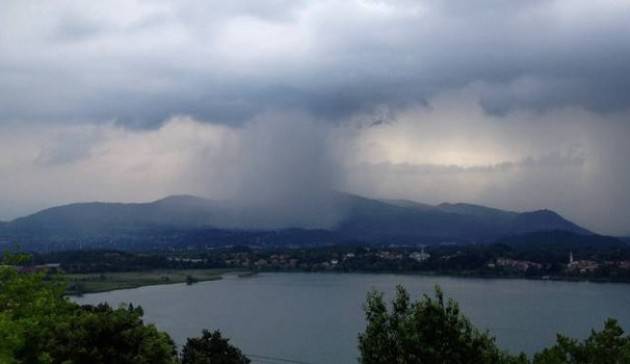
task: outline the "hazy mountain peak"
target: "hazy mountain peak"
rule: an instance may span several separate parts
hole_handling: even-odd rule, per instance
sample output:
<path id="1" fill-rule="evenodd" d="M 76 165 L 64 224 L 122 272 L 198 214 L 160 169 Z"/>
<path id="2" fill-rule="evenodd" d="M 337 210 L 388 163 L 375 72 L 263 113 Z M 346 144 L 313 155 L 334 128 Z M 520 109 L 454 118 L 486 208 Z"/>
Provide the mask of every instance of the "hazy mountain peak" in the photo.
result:
<path id="1" fill-rule="evenodd" d="M 380 201 L 382 201 L 389 204 L 401 207 L 410 208 L 421 209 L 426 210 L 435 208 L 435 206 L 428 204 L 423 203 L 410 200 L 402 199 L 384 199 Z"/>
<path id="2" fill-rule="evenodd" d="M 555 230 L 567 230 L 583 234 L 593 234 L 588 230 L 583 228 L 569 221 L 554 211 L 547 209 L 542 209 L 528 212 L 519 213 L 514 220 L 513 229 L 520 232 L 528 232 L 533 231 L 529 228 L 532 226 L 536 226 L 538 230 L 544 231 Z"/>
<path id="3" fill-rule="evenodd" d="M 504 210 L 468 203 L 441 203 L 435 207 L 444 212 L 480 217 L 510 219 L 514 217 L 518 213 L 511 211 Z"/>
<path id="4" fill-rule="evenodd" d="M 9 240 L 30 241 L 105 241 L 109 244 L 143 241 L 154 243 L 156 239 L 162 239 L 163 244 L 171 244 L 173 238 L 159 238 L 164 231 L 171 231 L 179 239 L 193 233 L 196 239 L 204 240 L 202 231 L 244 231 L 283 230 L 313 231 L 313 227 L 293 225 L 279 228 L 263 228 L 255 224 L 259 214 L 267 212 L 263 209 L 257 210 L 223 201 L 219 202 L 191 195 L 172 195 L 153 202 L 143 203 L 106 203 L 100 202 L 82 203 L 53 207 L 0 226 L 0 239 L 4 236 Z M 445 203 L 435 206 L 407 200 L 380 200 L 344 193 L 336 193 L 335 204 L 341 217 L 337 225 L 318 231 L 327 231 L 325 238 L 328 243 L 337 242 L 439 243 L 444 241 L 455 242 L 491 242 L 501 237 L 539 231 L 563 230 L 581 234 L 591 234 L 588 230 L 582 228 L 550 210 L 542 210 L 520 213 L 464 203 Z M 311 233 L 305 233 L 307 241 Z M 208 242 L 212 242 L 213 238 L 208 237 Z"/>
<path id="5" fill-rule="evenodd" d="M 206 205 L 212 203 L 213 201 L 208 199 L 192 195 L 181 194 L 183 195 L 171 195 L 161 199 L 159 199 L 153 202 L 155 204 L 162 205 L 179 206 L 202 205 Z"/>

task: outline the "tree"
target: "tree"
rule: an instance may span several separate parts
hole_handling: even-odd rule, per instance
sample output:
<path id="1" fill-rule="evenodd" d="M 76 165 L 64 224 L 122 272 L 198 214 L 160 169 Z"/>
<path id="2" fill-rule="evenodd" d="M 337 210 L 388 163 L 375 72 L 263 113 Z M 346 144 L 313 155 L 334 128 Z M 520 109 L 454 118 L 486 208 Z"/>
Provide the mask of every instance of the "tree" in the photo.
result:
<path id="1" fill-rule="evenodd" d="M 591 336 L 582 342 L 560 335 L 557 336 L 557 343 L 553 346 L 535 355 L 533 362 L 535 364 L 619 364 L 630 363 L 630 336 L 623 336 L 624 332 L 615 320 L 610 319 L 605 322 L 604 328 L 601 332 L 592 331 Z"/>
<path id="2" fill-rule="evenodd" d="M 72 304 L 63 298 L 63 286 L 55 281 L 45 282 L 43 273 L 22 273 L 17 270 L 16 266 L 28 264 L 28 257 L 23 255 L 5 254 L 0 265 L 0 363 L 16 363 L 23 359 L 27 362 L 48 362 L 49 358 L 42 346 L 46 339 L 54 329 L 55 325 L 72 310 Z"/>
<path id="3" fill-rule="evenodd" d="M 166 333 L 158 331 L 153 325 L 145 325 L 142 320 L 143 310 L 132 305 L 115 309 L 106 304 L 100 304 L 96 306 L 85 305 L 77 308 L 73 314 L 58 324 L 46 343 L 46 347 L 54 363 L 62 363 L 68 361 L 76 363 L 106 364 L 110 363 L 131 364 L 175 364 L 177 360 L 177 354 L 174 343 Z"/>
<path id="4" fill-rule="evenodd" d="M 445 301 L 442 291 L 436 287 L 434 299 L 426 295 L 416 302 L 412 303 L 406 290 L 399 285 L 390 312 L 383 300 L 383 294 L 375 291 L 369 292 L 365 309 L 367 324 L 365 332 L 359 335 L 360 363 L 365 364 L 418 364 L 427 363 L 462 364 L 475 363 L 479 364 L 514 363 L 527 363 L 526 357 L 522 354 L 518 357 L 513 357 L 499 350 L 495 345 L 494 338 L 475 329 L 467 319 L 460 313 L 458 305 L 452 300 Z"/>
<path id="5" fill-rule="evenodd" d="M 186 278 L 186 283 L 187 285 L 191 285 L 197 282 L 197 279 L 195 278 L 191 275 L 187 275 Z"/>
<path id="6" fill-rule="evenodd" d="M 139 363 L 174 364 L 178 362 L 174 344 L 167 334 L 160 332 L 152 325 L 144 325 L 141 319 L 143 313 L 141 309 L 130 306 L 126 308 L 113 309 L 107 305 L 91 306 L 80 306 L 67 300 L 63 295 L 64 285 L 58 279 L 44 280 L 44 273 L 29 273 L 21 272 L 12 265 L 0 265 L 0 363 L 17 364 L 43 363 L 47 364 L 68 363 L 111 363 L 126 364 Z M 15 256 L 10 256 L 4 263 L 16 264 Z"/>
<path id="7" fill-rule="evenodd" d="M 230 344 L 228 339 L 222 337 L 219 331 L 211 332 L 207 330 L 203 330 L 202 337 L 198 338 L 188 338 L 187 342 L 182 351 L 181 364 L 247 364 L 251 362 L 240 350 Z"/>

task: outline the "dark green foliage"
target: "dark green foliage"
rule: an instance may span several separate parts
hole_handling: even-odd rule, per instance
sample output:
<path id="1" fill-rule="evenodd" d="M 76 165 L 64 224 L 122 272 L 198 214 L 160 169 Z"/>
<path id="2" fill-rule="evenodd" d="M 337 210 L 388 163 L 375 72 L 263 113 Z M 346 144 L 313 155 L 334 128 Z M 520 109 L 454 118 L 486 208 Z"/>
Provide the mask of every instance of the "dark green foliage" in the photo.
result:
<path id="1" fill-rule="evenodd" d="M 240 350 L 230 344 L 228 339 L 222 337 L 220 331 L 209 332 L 208 330 L 204 330 L 201 338 L 189 338 L 182 352 L 181 364 L 247 364 L 251 361 L 242 354 Z"/>
<path id="2" fill-rule="evenodd" d="M 147 364 L 165 364 L 176 363 L 176 352 L 174 344 L 166 333 L 160 332 L 152 325 L 145 325 L 142 320 L 143 312 L 141 308 L 131 306 L 114 309 L 104 303 L 97 306 L 83 306 L 76 310 L 67 319 L 60 322 L 54 329 L 53 333 L 45 344 L 53 363 L 62 363 L 68 360 L 74 363 L 106 364 L 110 363 Z"/>
<path id="3" fill-rule="evenodd" d="M 63 297 L 64 286 L 57 280 L 45 281 L 43 273 L 21 273 L 14 266 L 0 266 L 0 363 L 5 364 L 19 363 L 30 364 L 51 363 L 75 364 L 83 363 L 98 364 L 102 363 L 133 364 L 173 364 L 177 362 L 175 347 L 167 334 L 159 332 L 153 325 L 144 325 L 141 318 L 143 313 L 141 309 L 130 307 L 114 309 L 106 305 L 92 306 L 80 306 L 70 302 Z"/>
<path id="4" fill-rule="evenodd" d="M 364 364 L 393 364 L 444 363 L 460 364 L 475 363 L 479 364 L 514 363 L 526 363 L 526 359 L 522 356 L 518 358 L 511 357 L 497 348 L 492 337 L 475 329 L 460 312 L 457 304 L 451 300 L 445 301 L 441 290 L 436 288 L 435 299 L 425 295 L 421 300 L 412 303 L 405 289 L 398 285 L 396 296 L 393 302 L 391 312 L 386 306 L 382 294 L 374 291 L 369 293 L 365 310 L 368 324 L 364 333 L 359 336 L 360 362 Z"/>
<path id="5" fill-rule="evenodd" d="M 533 363 L 536 364 L 625 364 L 630 363 L 630 336 L 623 336 L 624 332 L 615 320 L 610 319 L 606 321 L 604 329 L 599 332 L 593 331 L 588 339 L 582 342 L 578 342 L 577 340 L 558 335 L 556 344 L 550 348 L 546 349 L 540 353 L 535 355 Z"/>
<path id="6" fill-rule="evenodd" d="M 195 278 L 191 275 L 187 275 L 186 278 L 186 283 L 187 285 L 191 285 L 197 282 L 197 279 Z"/>
<path id="7" fill-rule="evenodd" d="M 166 254 L 136 254 L 128 252 L 109 250 L 70 250 L 68 251 L 51 252 L 44 255 L 36 254 L 34 256 L 35 261 L 39 264 L 50 263 L 60 263 L 63 270 L 68 273 L 87 273 L 144 271 L 165 268 L 179 268 L 176 263 L 168 260 Z"/>
<path id="8" fill-rule="evenodd" d="M 559 335 L 555 345 L 535 355 L 531 362 L 525 355 L 513 356 L 499 350 L 496 346 L 492 337 L 475 329 L 471 324 L 460 312 L 456 303 L 451 300 L 445 301 L 440 289 L 436 288 L 435 299 L 425 295 L 418 301 L 412 303 L 407 292 L 399 286 L 390 311 L 385 303 L 382 294 L 374 291 L 369 294 L 365 310 L 368 324 L 364 333 L 359 336 L 360 362 L 364 364 L 465 364 L 469 363 L 486 364 L 630 364 L 630 336 L 624 336 L 624 332 L 615 320 L 610 319 L 606 321 L 604 329 L 599 332 L 593 331 L 589 338 L 581 342 L 577 340 Z"/>
<path id="9" fill-rule="evenodd" d="M 28 260 L 25 256 L 6 254 L 0 265 L 0 363 L 16 363 L 20 357 L 25 363 L 44 363 L 49 362 L 44 347 L 44 343 L 54 330 L 57 323 L 72 312 L 73 305 L 61 297 L 64 289 L 62 284 L 50 282 L 44 282 L 44 273 L 33 273 L 27 274 L 21 273 L 11 266 L 1 264 L 24 264 Z"/>
<path id="10" fill-rule="evenodd" d="M 27 263 L 27 257 L 11 255 L 2 261 L 13 265 L 0 265 L 0 363 L 8 364 L 176 364 L 180 362 L 173 342 L 167 334 L 159 331 L 152 325 L 143 324 L 143 309 L 131 305 L 115 309 L 106 304 L 80 306 L 69 301 L 63 296 L 64 286 L 59 279 L 45 279 L 46 273 L 30 273 L 20 272 L 16 265 Z M 208 364 L 248 364 L 249 360 L 216 331 L 212 333 L 204 330 L 202 338 L 189 339 L 183 351 L 183 363 Z M 190 275 L 188 281 L 195 281 Z"/>

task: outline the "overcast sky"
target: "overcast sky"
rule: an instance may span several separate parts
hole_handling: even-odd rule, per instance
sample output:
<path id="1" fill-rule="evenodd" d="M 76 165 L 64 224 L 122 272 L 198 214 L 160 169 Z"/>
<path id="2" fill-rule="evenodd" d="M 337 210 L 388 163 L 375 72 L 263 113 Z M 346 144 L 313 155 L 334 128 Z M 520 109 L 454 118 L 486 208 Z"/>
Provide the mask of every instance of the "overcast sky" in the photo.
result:
<path id="1" fill-rule="evenodd" d="M 519 211 L 549 208 L 588 228 L 607 234 L 630 234 L 630 0 L 454 1 L 388 0 L 142 1 L 6 1 L 0 2 L 0 192 L 0 219 L 10 219 L 56 204 L 80 201 L 146 201 L 181 192 L 266 206 L 300 224 L 313 219 L 325 225 L 330 217 L 317 216 L 331 189 L 384 198 L 406 198 L 429 203 L 470 202 Z"/>

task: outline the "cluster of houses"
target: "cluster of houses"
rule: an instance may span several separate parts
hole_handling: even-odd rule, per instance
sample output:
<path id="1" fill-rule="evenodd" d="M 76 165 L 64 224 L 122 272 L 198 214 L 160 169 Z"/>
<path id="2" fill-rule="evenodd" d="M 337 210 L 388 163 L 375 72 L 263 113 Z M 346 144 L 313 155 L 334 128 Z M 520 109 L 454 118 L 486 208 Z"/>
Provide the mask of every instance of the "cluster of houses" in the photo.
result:
<path id="1" fill-rule="evenodd" d="M 405 259 L 410 259 L 416 262 L 421 263 L 430 259 L 431 255 L 422 247 L 420 251 L 380 250 L 374 250 L 361 253 L 331 253 L 327 256 L 311 257 L 304 259 L 288 254 L 274 254 L 267 256 L 262 256 L 243 252 L 229 255 L 224 257 L 226 266 L 247 268 L 266 269 L 278 269 L 333 270 L 344 262 L 357 258 L 368 256 L 376 257 L 381 260 L 392 261 L 399 261 Z M 530 272 L 534 271 L 543 272 L 552 269 L 552 263 L 545 263 L 502 257 L 490 262 L 485 266 L 491 269 L 502 268 L 517 272 Z M 630 270 L 630 261 L 606 262 L 600 262 L 585 259 L 575 260 L 571 252 L 568 261 L 564 269 L 566 273 L 577 274 L 583 274 L 595 272 L 604 265 Z M 447 260 L 455 256 L 444 256 L 439 258 Z"/>
<path id="2" fill-rule="evenodd" d="M 262 258 L 257 260 L 253 263 L 255 267 L 259 269 L 266 268 L 274 268 L 293 269 L 298 267 L 299 260 L 288 255 L 284 254 L 275 254 L 266 259 Z"/>
<path id="3" fill-rule="evenodd" d="M 378 251 L 376 254 L 377 257 L 386 260 L 401 260 L 407 257 L 418 262 L 423 262 L 430 258 L 431 255 L 425 252 L 423 247 L 420 252 L 415 251 L 407 254 L 402 252 L 396 251 L 387 251 L 389 250 Z"/>
<path id="4" fill-rule="evenodd" d="M 623 261 L 606 261 L 602 263 L 597 262 L 592 260 L 575 260 L 571 252 L 569 258 L 569 262 L 567 265 L 567 270 L 571 272 L 586 273 L 593 272 L 599 269 L 603 265 L 623 270 L 630 270 L 630 261 L 627 260 Z"/>
<path id="5" fill-rule="evenodd" d="M 511 258 L 498 258 L 495 263 L 489 263 L 487 267 L 492 268 L 498 267 L 507 268 L 522 272 L 525 272 L 531 269 L 540 270 L 546 268 L 546 265 L 530 261 L 510 259 Z"/>
<path id="6" fill-rule="evenodd" d="M 579 260 L 574 259 L 573 253 L 570 251 L 568 262 L 565 269 L 566 273 L 573 273 L 584 274 L 596 272 L 599 269 L 604 265 L 613 267 L 624 270 L 630 270 L 630 261 L 613 261 L 599 262 L 592 260 L 583 259 Z M 486 264 L 490 268 L 495 268 L 499 267 L 506 268 L 516 271 L 525 272 L 531 269 L 538 270 L 545 270 L 550 268 L 551 264 L 545 264 L 524 260 L 519 260 L 507 258 L 499 258 L 494 262 Z"/>
<path id="7" fill-rule="evenodd" d="M 575 260 L 571 251 L 569 257 L 569 262 L 567 265 L 567 270 L 570 272 L 586 273 L 590 273 L 595 271 L 601 266 L 597 262 L 590 260 Z"/>
<path id="8" fill-rule="evenodd" d="M 269 256 L 259 257 L 254 256 L 248 253 L 238 253 L 226 257 L 224 261 L 227 266 L 249 268 L 253 267 L 257 269 L 305 269 L 309 270 L 314 269 L 333 270 L 342 263 L 365 255 L 371 255 L 383 260 L 394 261 L 405 259 L 411 259 L 417 262 L 423 262 L 430 258 L 431 254 L 426 253 L 423 248 L 421 251 L 414 251 L 410 253 L 404 253 L 399 251 L 381 250 L 363 253 L 360 254 L 351 252 L 347 253 L 332 253 L 327 257 L 308 259 L 299 259 L 292 255 L 286 254 L 274 254 Z"/>
<path id="9" fill-rule="evenodd" d="M 418 262 L 423 262 L 429 259 L 431 256 L 430 254 L 425 252 L 424 248 L 424 246 L 420 252 L 411 252 L 413 253 L 409 254 L 409 258 L 410 258 Z"/>
<path id="10" fill-rule="evenodd" d="M 525 272 L 531 269 L 536 270 L 544 270 L 550 268 L 550 264 L 545 264 L 524 260 L 519 260 L 507 258 L 498 258 L 495 263 L 489 263 L 488 268 L 497 268 L 495 267 L 507 268 L 516 271 Z M 571 251 L 569 257 L 569 261 L 566 267 L 566 271 L 572 273 L 579 273 L 581 274 L 594 272 L 600 268 L 600 263 L 592 260 L 575 260 Z M 630 262 L 619 262 L 622 263 L 630 263 Z"/>

